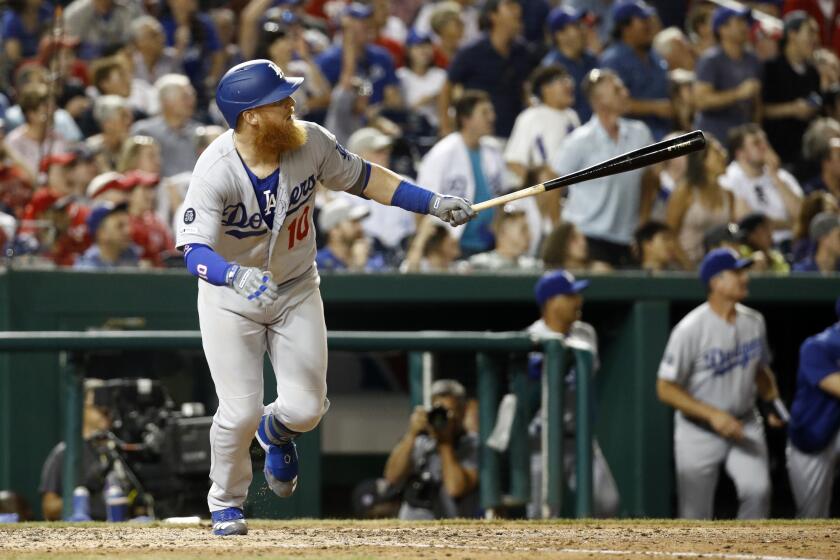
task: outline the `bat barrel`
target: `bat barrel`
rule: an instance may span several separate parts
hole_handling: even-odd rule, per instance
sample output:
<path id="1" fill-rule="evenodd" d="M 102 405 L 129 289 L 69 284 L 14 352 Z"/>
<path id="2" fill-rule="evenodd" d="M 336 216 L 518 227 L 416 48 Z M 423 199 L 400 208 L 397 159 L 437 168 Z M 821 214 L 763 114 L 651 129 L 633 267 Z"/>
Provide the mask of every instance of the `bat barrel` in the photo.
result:
<path id="1" fill-rule="evenodd" d="M 552 179 L 544 184 L 545 190 L 549 190 L 594 179 L 638 169 L 701 150 L 706 146 L 706 140 L 702 131 L 698 130 L 667 140 L 661 141 L 616 157 L 585 169 Z"/>

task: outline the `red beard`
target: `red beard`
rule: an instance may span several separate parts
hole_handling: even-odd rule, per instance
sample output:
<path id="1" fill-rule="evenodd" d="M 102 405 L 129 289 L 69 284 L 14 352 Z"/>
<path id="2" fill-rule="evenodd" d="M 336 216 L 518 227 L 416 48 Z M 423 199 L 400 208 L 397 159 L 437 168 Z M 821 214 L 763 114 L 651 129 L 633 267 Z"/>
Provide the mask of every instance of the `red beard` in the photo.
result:
<path id="1" fill-rule="evenodd" d="M 262 153 L 271 153 L 280 154 L 298 149 L 305 144 L 307 137 L 307 130 L 293 119 L 289 119 L 281 122 L 268 122 L 261 125 L 256 131 L 254 139 L 255 148 Z"/>

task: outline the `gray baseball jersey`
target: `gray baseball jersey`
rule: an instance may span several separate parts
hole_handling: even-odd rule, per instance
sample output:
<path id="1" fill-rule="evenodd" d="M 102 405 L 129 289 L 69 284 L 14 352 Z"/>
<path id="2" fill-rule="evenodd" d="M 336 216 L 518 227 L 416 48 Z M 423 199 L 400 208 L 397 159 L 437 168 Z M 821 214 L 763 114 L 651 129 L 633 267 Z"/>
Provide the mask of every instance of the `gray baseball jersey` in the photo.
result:
<path id="1" fill-rule="evenodd" d="M 694 398 L 739 417 L 743 416 L 753 408 L 756 395 L 755 377 L 759 366 L 768 365 L 770 360 L 764 319 L 760 313 L 740 304 L 736 304 L 736 319 L 733 325 L 712 311 L 708 303 L 704 303 L 687 314 L 672 331 L 658 371 L 659 378 L 674 382 L 681 386 Z"/>
<path id="2" fill-rule="evenodd" d="M 736 318 L 734 323 L 727 322 L 704 303 L 685 316 L 672 331 L 658 373 L 659 378 L 676 383 L 685 389 L 693 398 L 730 413 L 743 423 L 744 438 L 738 442 L 721 437 L 708 426 L 675 412 L 674 447 L 677 482 L 679 516 L 685 518 L 711 518 L 713 514 L 713 500 L 721 463 L 737 487 L 739 499 L 738 518 L 763 518 L 769 514 L 770 484 L 766 446 L 762 424 L 754 409 L 756 394 L 755 378 L 759 367 L 770 363 L 764 319 L 760 313 L 740 304 L 736 304 Z"/>
<path id="3" fill-rule="evenodd" d="M 313 220 L 314 194 L 318 181 L 328 189 L 345 191 L 356 185 L 364 169 L 364 162 L 360 157 L 344 149 L 330 132 L 314 122 L 297 121 L 307 129 L 307 140 L 304 146 L 280 157 L 276 200 L 270 200 L 266 207 L 274 212 L 273 229 L 269 230 L 260 208 L 254 188 L 234 146 L 233 131 L 229 130 L 211 143 L 199 158 L 191 179 L 177 233 L 177 248 L 192 243 L 208 245 L 227 261 L 271 271 L 275 282 L 279 284 L 299 276 L 312 267 L 315 260 L 316 248 Z"/>

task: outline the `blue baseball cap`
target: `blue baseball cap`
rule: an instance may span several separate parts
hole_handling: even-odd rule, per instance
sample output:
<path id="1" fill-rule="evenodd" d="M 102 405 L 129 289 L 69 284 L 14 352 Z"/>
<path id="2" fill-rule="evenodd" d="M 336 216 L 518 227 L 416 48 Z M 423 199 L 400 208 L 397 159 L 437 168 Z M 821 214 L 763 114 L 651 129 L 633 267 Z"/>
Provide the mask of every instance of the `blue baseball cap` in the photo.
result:
<path id="1" fill-rule="evenodd" d="M 656 15 L 656 10 L 652 6 L 641 0 L 630 0 L 628 1 L 620 1 L 613 6 L 611 13 L 613 24 L 617 24 L 624 23 L 634 18 L 647 19 Z"/>
<path id="2" fill-rule="evenodd" d="M 580 293 L 588 287 L 591 281 L 587 280 L 576 280 L 572 274 L 562 269 L 547 272 L 539 279 L 535 287 L 535 295 L 537 303 L 542 308 L 548 300 L 555 296 L 562 295 L 572 295 Z"/>
<path id="3" fill-rule="evenodd" d="M 408 34 L 406 41 L 406 46 L 414 46 L 420 44 L 432 43 L 432 38 L 430 34 L 415 30 L 416 29 L 411 29 Z"/>
<path id="4" fill-rule="evenodd" d="M 570 24 L 574 24 L 578 23 L 586 17 L 587 12 L 568 7 L 563 7 L 561 6 L 553 9 L 549 14 L 548 19 L 548 27 L 552 34 L 553 33 L 561 30 Z"/>
<path id="5" fill-rule="evenodd" d="M 352 2 L 345 7 L 344 15 L 357 19 L 366 19 L 372 16 L 373 12 L 373 6 L 357 2 Z"/>
<path id="6" fill-rule="evenodd" d="M 753 265 L 753 260 L 748 258 L 739 259 L 737 255 L 732 249 L 724 248 L 720 248 L 711 251 L 705 256 L 701 263 L 699 272 L 701 281 L 707 286 L 712 278 L 721 273 L 728 270 L 742 270 Z"/>
<path id="7" fill-rule="evenodd" d="M 751 13 L 751 9 L 747 7 L 738 10 L 725 7 L 719 7 L 715 9 L 712 18 L 712 27 L 713 33 L 717 34 L 719 28 L 727 22 L 733 17 L 741 17 L 748 23 L 752 22 Z"/>
<path id="8" fill-rule="evenodd" d="M 95 238 L 97 231 L 104 220 L 110 215 L 117 212 L 127 211 L 128 207 L 127 203 L 116 204 L 112 202 L 103 202 L 93 207 L 87 218 L 86 222 L 89 234 L 93 238 Z"/>

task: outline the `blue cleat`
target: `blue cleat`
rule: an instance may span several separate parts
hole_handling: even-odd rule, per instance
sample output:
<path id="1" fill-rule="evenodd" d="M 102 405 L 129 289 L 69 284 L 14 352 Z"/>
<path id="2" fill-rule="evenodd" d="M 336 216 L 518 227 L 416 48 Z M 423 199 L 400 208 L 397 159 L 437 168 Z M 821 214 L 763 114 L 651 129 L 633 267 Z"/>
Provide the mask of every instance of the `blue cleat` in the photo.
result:
<path id="1" fill-rule="evenodd" d="M 256 436 L 259 443 L 266 453 L 264 473 L 269 488 L 278 496 L 282 498 L 291 496 L 296 489 L 298 479 L 299 463 L 295 442 L 277 433 L 274 421 L 269 415 L 265 415 L 260 423 Z M 276 443 L 285 439 L 285 443 Z"/>
<path id="2" fill-rule="evenodd" d="M 231 507 L 220 510 L 211 512 L 211 517 L 213 525 L 213 534 L 219 536 L 242 535 L 246 535 L 248 531 L 242 508 Z"/>

